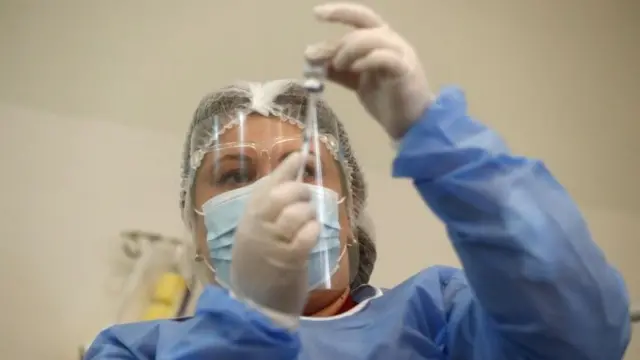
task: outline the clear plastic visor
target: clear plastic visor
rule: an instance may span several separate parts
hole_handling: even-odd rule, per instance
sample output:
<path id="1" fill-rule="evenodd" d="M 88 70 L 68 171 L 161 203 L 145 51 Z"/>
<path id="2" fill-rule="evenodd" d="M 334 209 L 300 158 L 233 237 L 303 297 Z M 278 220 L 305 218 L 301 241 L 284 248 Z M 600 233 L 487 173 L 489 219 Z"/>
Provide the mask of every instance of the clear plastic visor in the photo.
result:
<path id="1" fill-rule="evenodd" d="M 341 230 L 341 218 L 346 219 L 345 195 L 343 190 L 341 169 L 338 161 L 340 152 L 335 134 L 320 129 L 313 124 L 306 126 L 301 122 L 257 115 L 246 115 L 239 113 L 235 119 L 223 126 L 218 125 L 212 132 L 212 143 L 206 147 L 194 183 L 193 206 L 197 217 L 196 222 L 201 221 L 204 229 L 197 236 L 205 236 L 209 254 L 202 254 L 210 274 L 203 276 L 208 281 L 214 281 L 223 286 L 229 286 L 231 262 L 244 259 L 232 259 L 232 250 L 235 239 L 235 232 L 257 182 L 271 174 L 290 154 L 302 151 L 306 160 L 292 180 L 308 184 L 312 194 L 312 201 L 321 229 L 316 245 L 310 252 L 308 260 L 308 284 L 310 289 L 331 288 L 333 275 L 337 271 L 346 249 Z"/>

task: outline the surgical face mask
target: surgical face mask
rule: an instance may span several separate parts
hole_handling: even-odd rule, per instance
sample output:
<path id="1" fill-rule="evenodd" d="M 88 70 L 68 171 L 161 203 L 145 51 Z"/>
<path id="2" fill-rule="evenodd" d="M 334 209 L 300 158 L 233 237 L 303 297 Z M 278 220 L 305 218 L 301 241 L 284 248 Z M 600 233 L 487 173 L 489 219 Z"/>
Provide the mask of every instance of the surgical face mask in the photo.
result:
<path id="1" fill-rule="evenodd" d="M 207 231 L 207 241 L 210 258 L 214 265 L 216 280 L 221 286 L 229 288 L 233 244 L 236 229 L 255 184 L 226 192 L 210 199 L 202 207 L 202 213 Z M 317 243 L 310 252 L 308 262 L 308 285 L 310 290 L 316 289 L 320 287 L 329 288 L 331 277 L 337 270 L 341 259 L 347 249 L 341 249 L 340 236 L 339 205 L 341 201 L 338 194 L 334 191 L 325 187 L 307 184 L 312 191 L 312 198 L 318 212 L 317 219 L 322 227 Z"/>

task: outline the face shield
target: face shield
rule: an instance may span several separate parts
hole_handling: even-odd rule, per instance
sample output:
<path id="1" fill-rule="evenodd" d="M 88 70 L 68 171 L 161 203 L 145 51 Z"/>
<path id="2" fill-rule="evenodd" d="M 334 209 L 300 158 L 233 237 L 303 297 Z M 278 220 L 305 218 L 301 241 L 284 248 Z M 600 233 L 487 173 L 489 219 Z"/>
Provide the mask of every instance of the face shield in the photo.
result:
<path id="1" fill-rule="evenodd" d="M 306 159 L 304 166 L 299 169 L 297 180 L 308 184 L 312 194 L 312 201 L 321 230 L 317 243 L 308 256 L 308 284 L 310 290 L 332 288 L 331 280 L 347 250 L 348 229 L 343 229 L 343 224 L 348 223 L 349 216 L 347 212 L 348 185 L 344 183 L 344 167 L 341 163 L 341 152 L 336 131 L 337 125 L 325 122 L 320 126 L 314 121 L 308 123 L 291 116 L 265 116 L 255 112 L 237 111 L 231 116 L 214 116 L 199 125 L 193 132 L 192 144 L 200 142 L 201 146 L 194 153 L 192 166 L 197 169 L 194 175 L 190 205 L 196 229 L 193 233 L 196 243 L 206 242 L 208 252 L 199 254 L 198 261 L 203 265 L 200 278 L 207 282 L 213 281 L 227 288 L 229 281 L 235 230 L 245 211 L 251 192 L 260 181 L 271 174 L 288 155 L 302 151 Z"/>

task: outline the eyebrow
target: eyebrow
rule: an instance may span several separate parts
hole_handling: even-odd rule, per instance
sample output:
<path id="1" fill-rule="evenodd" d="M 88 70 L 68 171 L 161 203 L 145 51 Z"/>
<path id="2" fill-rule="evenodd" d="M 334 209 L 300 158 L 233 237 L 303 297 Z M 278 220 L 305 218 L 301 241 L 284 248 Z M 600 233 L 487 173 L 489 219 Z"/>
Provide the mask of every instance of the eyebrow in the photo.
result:
<path id="1" fill-rule="evenodd" d="M 289 151 L 280 156 L 281 157 L 277 160 L 280 162 L 281 162 L 286 159 L 289 155 L 299 150 L 291 150 L 293 151 Z M 311 149 L 309 149 L 309 155 L 315 155 L 315 151 Z"/>
<path id="2" fill-rule="evenodd" d="M 299 150 L 293 150 L 283 154 L 278 160 L 280 162 L 281 162 L 289 156 L 290 154 L 295 152 Z M 320 155 L 319 159 L 320 165 L 323 168 L 325 168 L 325 164 L 324 161 Z M 309 153 L 308 153 L 311 157 L 311 155 L 316 156 L 316 152 L 312 149 L 309 149 Z M 310 158 L 307 158 L 307 162 L 308 160 Z M 305 165 L 306 166 L 307 166 L 306 162 Z"/>
<path id="3" fill-rule="evenodd" d="M 253 160 L 251 157 L 243 154 L 227 154 L 217 159 L 214 159 L 220 162 L 229 160 L 232 161 L 234 160 L 239 161 L 245 161 L 252 162 Z"/>

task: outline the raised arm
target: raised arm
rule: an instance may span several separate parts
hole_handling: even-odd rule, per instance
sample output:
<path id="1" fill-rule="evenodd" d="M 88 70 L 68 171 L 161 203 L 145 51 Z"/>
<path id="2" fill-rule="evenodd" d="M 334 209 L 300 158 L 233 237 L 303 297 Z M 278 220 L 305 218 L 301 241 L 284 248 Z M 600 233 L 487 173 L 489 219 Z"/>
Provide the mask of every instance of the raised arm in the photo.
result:
<path id="1" fill-rule="evenodd" d="M 402 139 L 393 170 L 394 176 L 411 178 L 425 201 L 445 224 L 452 243 L 463 265 L 471 290 L 463 290 L 451 297 L 454 301 L 449 317 L 449 352 L 452 359 L 493 359 L 614 360 L 622 358 L 630 337 L 629 304 L 624 283 L 620 275 L 606 260 L 602 252 L 594 242 L 578 209 L 565 190 L 554 178 L 540 161 L 512 155 L 497 134 L 467 115 L 467 107 L 462 91 L 448 88 Z"/>

